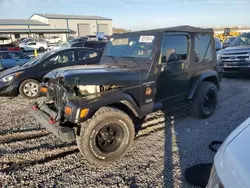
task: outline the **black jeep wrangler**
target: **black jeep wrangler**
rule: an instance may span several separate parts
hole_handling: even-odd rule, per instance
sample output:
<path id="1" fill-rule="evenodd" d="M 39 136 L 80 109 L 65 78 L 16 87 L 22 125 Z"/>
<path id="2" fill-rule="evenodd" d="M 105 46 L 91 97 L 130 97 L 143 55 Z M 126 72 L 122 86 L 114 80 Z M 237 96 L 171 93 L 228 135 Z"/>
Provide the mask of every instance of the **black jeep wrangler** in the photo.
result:
<path id="1" fill-rule="evenodd" d="M 121 157 L 129 150 L 135 135 L 135 119 L 143 119 L 147 114 L 165 107 L 168 111 L 177 108 L 188 107 L 190 114 L 202 118 L 207 118 L 211 116 L 216 108 L 220 83 L 216 69 L 217 64 L 215 47 L 212 29 L 204 29 L 187 26 L 181 26 L 162 29 L 135 32 L 113 35 L 106 47 L 99 65 L 68 67 L 55 70 L 46 75 L 40 90 L 47 93 L 47 101 L 42 104 L 37 104 L 33 106 L 32 114 L 39 122 L 60 139 L 67 142 L 76 140 L 82 154 L 89 163 L 96 166 L 109 164 Z"/>

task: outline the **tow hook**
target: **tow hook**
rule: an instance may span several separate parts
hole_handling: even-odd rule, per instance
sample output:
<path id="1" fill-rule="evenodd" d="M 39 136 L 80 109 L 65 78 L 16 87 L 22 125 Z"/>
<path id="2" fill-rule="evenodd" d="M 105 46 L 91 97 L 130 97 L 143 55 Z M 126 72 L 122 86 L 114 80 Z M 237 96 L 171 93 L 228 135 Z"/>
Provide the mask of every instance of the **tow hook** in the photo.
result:
<path id="1" fill-rule="evenodd" d="M 33 110 L 38 110 L 39 108 L 36 102 L 32 107 Z"/>
<path id="2" fill-rule="evenodd" d="M 55 118 L 52 116 L 50 116 L 49 120 L 49 124 L 55 124 L 56 122 Z"/>

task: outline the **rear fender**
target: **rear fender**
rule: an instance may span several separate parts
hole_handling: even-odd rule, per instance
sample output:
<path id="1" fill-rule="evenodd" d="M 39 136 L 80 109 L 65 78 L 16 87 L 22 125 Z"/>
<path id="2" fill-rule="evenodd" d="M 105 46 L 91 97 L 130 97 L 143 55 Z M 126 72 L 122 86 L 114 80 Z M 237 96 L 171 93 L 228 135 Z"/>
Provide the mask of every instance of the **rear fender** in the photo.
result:
<path id="1" fill-rule="evenodd" d="M 219 78 L 217 72 L 213 70 L 207 70 L 209 71 L 204 71 L 195 76 L 191 81 L 191 85 L 189 94 L 188 99 L 190 100 L 194 98 L 195 97 L 200 86 L 203 81 L 208 81 L 214 83 L 217 87 L 218 91 L 220 89 Z"/>

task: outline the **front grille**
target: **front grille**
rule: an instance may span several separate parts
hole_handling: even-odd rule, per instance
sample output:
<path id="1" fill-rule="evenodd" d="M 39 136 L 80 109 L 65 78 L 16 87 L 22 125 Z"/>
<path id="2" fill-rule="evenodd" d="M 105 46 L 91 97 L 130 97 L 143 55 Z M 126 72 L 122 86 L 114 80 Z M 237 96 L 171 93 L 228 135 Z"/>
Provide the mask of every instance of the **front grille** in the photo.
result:
<path id="1" fill-rule="evenodd" d="M 222 57 L 221 55 L 219 65 L 222 66 L 226 65 L 229 66 L 246 66 L 250 65 L 250 57 L 249 53 L 245 52 L 238 52 L 236 53 L 226 53 L 222 54 Z"/>
<path id="2" fill-rule="evenodd" d="M 65 88 L 56 82 L 50 82 L 49 85 L 49 94 L 55 104 L 55 106 L 59 112 L 60 111 L 63 110 L 64 106 L 64 96 L 66 92 Z"/>

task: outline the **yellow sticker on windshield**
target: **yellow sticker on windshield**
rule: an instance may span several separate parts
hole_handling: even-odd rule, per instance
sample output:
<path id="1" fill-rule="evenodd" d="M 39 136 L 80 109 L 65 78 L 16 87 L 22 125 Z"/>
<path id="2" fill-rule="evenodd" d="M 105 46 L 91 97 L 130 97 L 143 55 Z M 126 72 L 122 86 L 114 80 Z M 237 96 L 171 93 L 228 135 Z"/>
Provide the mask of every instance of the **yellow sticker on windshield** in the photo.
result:
<path id="1" fill-rule="evenodd" d="M 141 36 L 139 40 L 139 42 L 152 43 L 154 39 L 154 36 Z"/>

